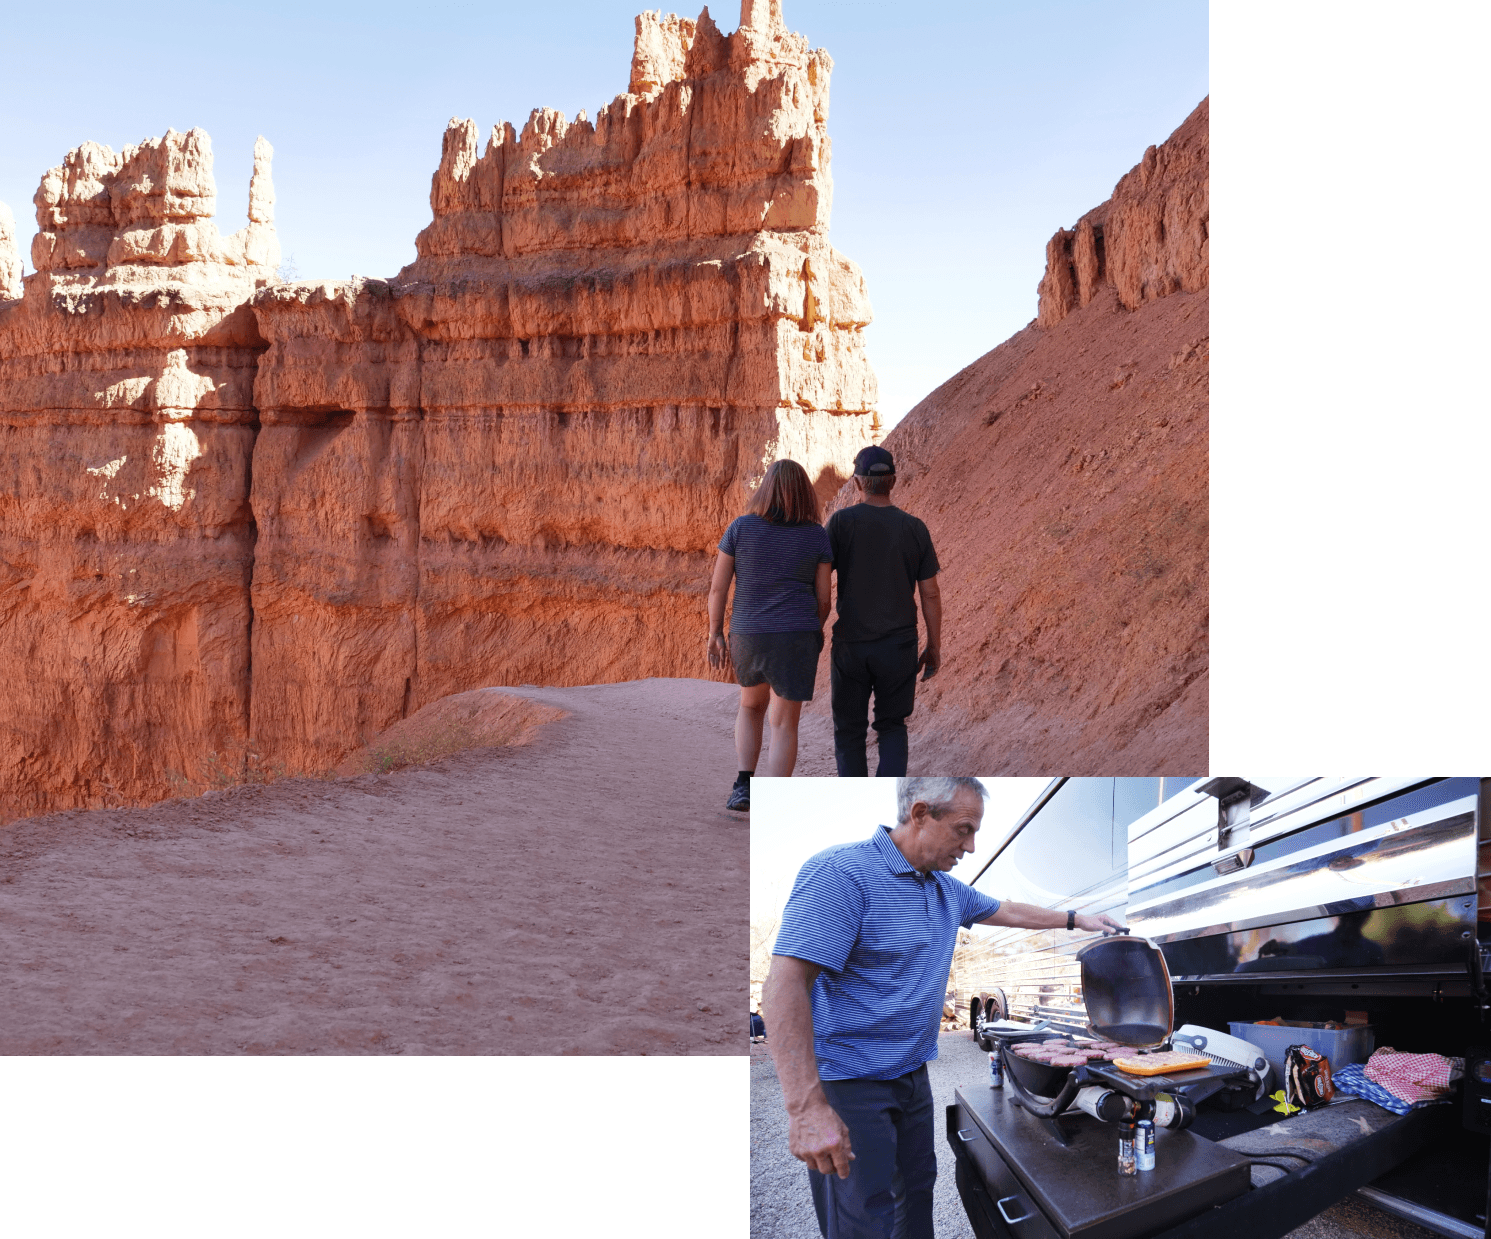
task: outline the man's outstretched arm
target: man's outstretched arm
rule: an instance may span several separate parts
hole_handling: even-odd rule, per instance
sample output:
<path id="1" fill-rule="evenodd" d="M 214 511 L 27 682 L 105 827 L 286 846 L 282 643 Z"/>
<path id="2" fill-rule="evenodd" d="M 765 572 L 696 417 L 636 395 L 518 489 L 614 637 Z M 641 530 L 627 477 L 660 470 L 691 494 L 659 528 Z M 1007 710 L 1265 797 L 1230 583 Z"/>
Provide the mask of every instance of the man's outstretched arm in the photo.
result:
<path id="1" fill-rule="evenodd" d="M 789 956 L 775 955 L 762 994 L 763 1017 L 771 1030 L 769 1044 L 789 1117 L 789 1151 L 821 1173 L 847 1178 L 852 1157 L 848 1130 L 827 1100 L 817 1071 L 812 1018 L 811 990 L 821 966 Z"/>
<path id="2" fill-rule="evenodd" d="M 1040 929 L 1065 929 L 1067 917 L 1066 910 L 1049 909 L 1034 905 L 1004 901 L 993 915 L 979 922 L 983 924 Z M 1076 929 L 1088 932 L 1114 933 L 1122 929 L 1121 925 L 1105 914 L 1092 915 L 1077 915 L 1074 922 Z"/>

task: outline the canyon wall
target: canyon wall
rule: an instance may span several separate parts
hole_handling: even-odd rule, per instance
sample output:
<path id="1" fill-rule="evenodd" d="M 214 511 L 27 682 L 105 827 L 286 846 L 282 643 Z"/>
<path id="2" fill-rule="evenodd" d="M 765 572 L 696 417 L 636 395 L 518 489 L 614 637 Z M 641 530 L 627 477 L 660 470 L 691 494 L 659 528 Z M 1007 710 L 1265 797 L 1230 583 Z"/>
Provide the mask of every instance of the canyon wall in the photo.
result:
<path id="1" fill-rule="evenodd" d="M 479 684 L 580 684 L 667 675 L 703 675 L 704 588 L 717 539 L 770 459 L 791 455 L 832 494 L 869 436 L 875 393 L 860 335 L 871 314 L 859 272 L 828 245 L 828 57 L 784 29 L 771 5 L 757 5 L 726 38 L 704 12 L 698 21 L 639 16 L 630 90 L 589 119 L 536 110 L 520 131 L 498 122 L 483 144 L 472 121 L 451 121 L 430 193 L 434 220 L 417 239 L 417 260 L 388 282 L 277 285 L 252 303 L 269 346 L 255 387 L 261 422 L 252 501 L 260 532 L 254 579 L 254 733 L 300 737 L 304 762 L 334 761 L 350 734 L 362 737 L 428 701 Z"/>
<path id="2" fill-rule="evenodd" d="M 927 521 L 942 565 L 944 667 L 919 689 L 911 722 L 911 773 L 975 770 L 988 774 L 1143 775 L 1205 771 L 1207 763 L 1208 102 L 1204 100 L 1163 145 L 1150 148 L 1109 199 L 1049 242 L 1037 320 L 933 391 L 885 438 L 899 470 L 893 502 Z M 826 713 L 826 670 L 809 714 Z M 852 485 L 834 503 L 853 503 Z"/>
<path id="3" fill-rule="evenodd" d="M 216 200 L 208 135 L 193 129 L 120 151 L 87 142 L 45 175 L 35 198 L 38 226 L 23 297 L 0 301 L 0 664 L 6 679 L 0 710 L 0 806 L 12 813 L 168 794 L 174 787 L 211 780 L 215 763 L 241 762 L 248 744 L 250 586 L 254 541 L 248 486 L 256 423 L 251 390 L 262 341 L 247 300 L 273 278 L 279 255 L 273 227 L 268 143 L 257 146 L 247 229 L 223 238 L 211 220 Z M 0 273 L 20 270 L 13 231 L 0 240 Z"/>
<path id="4" fill-rule="evenodd" d="M 1205 99 L 1164 145 L 1148 147 L 1140 163 L 1118 182 L 1110 199 L 1083 216 L 1071 230 L 1059 229 L 1047 244 L 1045 273 L 1039 285 L 1037 325 L 1044 329 L 1053 328 L 1074 310 L 1087 305 L 1105 288 L 1110 288 L 1127 311 L 1175 292 L 1198 292 L 1208 287 L 1209 241 L 1208 141 L 1209 101 Z"/>
<path id="5" fill-rule="evenodd" d="M 520 130 L 499 122 L 483 147 L 472 121 L 451 121 L 431 188 L 432 224 L 418 236 L 416 261 L 389 280 L 274 283 L 266 147 L 246 233 L 216 237 L 207 135 L 166 135 L 153 216 L 124 157 L 87 143 L 42 182 L 35 266 L 20 300 L 0 301 L 0 387 L 5 393 L 0 665 L 35 669 L 24 699 L 0 718 L 0 802 L 14 812 L 160 797 L 231 770 L 318 771 L 430 700 L 480 685 L 572 684 L 703 673 L 704 597 L 714 545 L 771 459 L 803 462 L 826 497 L 836 491 L 874 428 L 875 385 L 861 342 L 871 312 L 860 272 L 829 245 L 828 55 L 784 28 L 778 0 L 743 0 L 740 29 L 724 37 L 709 17 L 639 16 L 629 89 L 590 120 L 538 109 Z M 0 215 L 0 297 L 14 289 Z"/>

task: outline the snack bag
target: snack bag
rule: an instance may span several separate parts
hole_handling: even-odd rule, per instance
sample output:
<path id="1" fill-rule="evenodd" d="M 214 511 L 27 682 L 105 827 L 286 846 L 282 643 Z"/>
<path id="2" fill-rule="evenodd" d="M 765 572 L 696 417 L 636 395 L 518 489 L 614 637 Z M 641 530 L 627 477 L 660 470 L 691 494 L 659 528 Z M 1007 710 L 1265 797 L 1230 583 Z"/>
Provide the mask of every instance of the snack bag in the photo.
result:
<path id="1" fill-rule="evenodd" d="M 1329 1103 L 1335 1095 L 1329 1060 L 1311 1047 L 1298 1044 L 1287 1047 L 1285 1062 L 1285 1093 L 1288 1102 L 1309 1109 Z"/>

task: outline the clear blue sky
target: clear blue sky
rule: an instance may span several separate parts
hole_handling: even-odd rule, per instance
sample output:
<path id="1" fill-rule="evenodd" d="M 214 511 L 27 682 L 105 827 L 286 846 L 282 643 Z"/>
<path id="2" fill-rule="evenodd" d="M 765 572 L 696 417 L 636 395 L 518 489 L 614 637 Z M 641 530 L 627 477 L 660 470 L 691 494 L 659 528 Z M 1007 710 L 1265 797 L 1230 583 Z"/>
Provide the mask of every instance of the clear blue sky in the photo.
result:
<path id="1" fill-rule="evenodd" d="M 85 139 L 120 147 L 174 128 L 204 127 L 213 139 L 223 232 L 244 225 L 253 140 L 261 133 L 274 144 L 279 236 L 303 279 L 392 274 L 414 257 L 414 236 L 429 220 L 428 192 L 447 118 L 471 116 L 485 130 L 499 118 L 520 125 L 537 105 L 591 114 L 627 86 L 637 0 L 575 0 L 558 8 L 538 4 L 208 3 L 170 15 L 86 0 L 69 5 L 62 49 L 56 9 L 32 4 L 7 15 L 5 71 L 0 78 L 0 197 L 16 214 L 28 269 L 34 193 L 43 172 Z M 833 241 L 865 270 L 877 318 L 867 336 L 887 422 L 1033 318 L 1046 239 L 1103 199 L 1149 144 L 1163 141 L 1207 92 L 1207 5 L 1200 0 L 1168 0 L 1120 5 L 1081 2 L 894 4 L 863 0 L 784 0 L 786 23 L 832 54 Z M 738 24 L 738 4 L 726 0 L 711 12 L 726 32 Z"/>

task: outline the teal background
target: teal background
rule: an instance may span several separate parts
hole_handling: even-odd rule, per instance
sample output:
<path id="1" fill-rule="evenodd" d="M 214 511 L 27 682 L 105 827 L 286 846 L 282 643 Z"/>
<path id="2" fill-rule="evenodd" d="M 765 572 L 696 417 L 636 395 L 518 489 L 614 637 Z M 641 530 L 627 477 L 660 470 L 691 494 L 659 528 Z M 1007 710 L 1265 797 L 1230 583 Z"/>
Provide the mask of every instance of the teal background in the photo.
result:
<path id="1" fill-rule="evenodd" d="M 1255 3 L 1212 5 L 1212 387 L 1211 391 L 1212 581 L 1211 768 L 1373 772 L 1472 769 L 1488 755 L 1487 464 L 1491 459 L 1487 388 L 1487 248 L 1479 222 L 1487 204 L 1485 49 L 1491 41 L 1491 7 L 1486 4 Z"/>
<path id="2" fill-rule="evenodd" d="M 0 1059 L 0 1234 L 22 1236 L 128 1235 L 173 1236 L 512 1236 L 662 1239 L 745 1235 L 745 1059 L 393 1059 Z"/>

